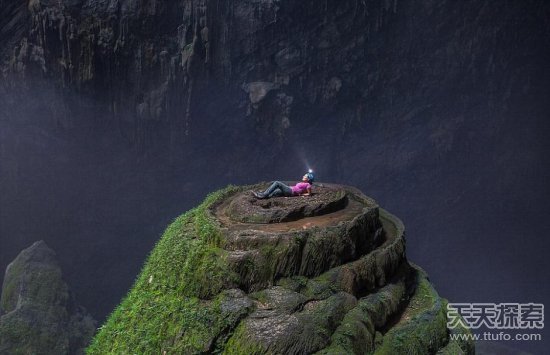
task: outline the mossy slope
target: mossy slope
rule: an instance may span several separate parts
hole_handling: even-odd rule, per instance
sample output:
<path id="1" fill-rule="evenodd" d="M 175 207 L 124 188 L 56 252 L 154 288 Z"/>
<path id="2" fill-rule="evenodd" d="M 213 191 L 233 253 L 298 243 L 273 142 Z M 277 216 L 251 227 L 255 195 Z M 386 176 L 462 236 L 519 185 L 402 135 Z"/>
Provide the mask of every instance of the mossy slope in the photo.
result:
<path id="1" fill-rule="evenodd" d="M 131 290 L 100 329 L 87 351 L 88 354 L 131 353 L 149 354 L 176 353 L 196 353 L 214 351 L 216 338 L 231 324 L 231 317 L 222 314 L 221 305 L 225 296 L 219 292 L 236 277 L 227 268 L 226 253 L 222 248 L 222 239 L 216 221 L 210 217 L 208 210 L 215 202 L 236 191 L 236 187 L 230 186 L 208 196 L 200 206 L 178 217 L 166 230 L 148 258 L 140 274 Z"/>
<path id="2" fill-rule="evenodd" d="M 339 220 L 336 227 L 316 227 L 301 231 L 267 233 L 257 226 L 236 235 L 217 217 L 225 204 L 250 186 L 238 187 L 231 186 L 208 196 L 201 205 L 179 217 L 168 227 L 148 258 L 132 289 L 102 327 L 87 350 L 89 354 L 190 354 L 213 353 L 240 354 L 364 354 L 421 354 L 460 349 L 467 354 L 472 353 L 471 344 L 448 343 L 444 300 L 439 297 L 422 270 L 409 264 L 405 255 L 404 227 L 398 219 L 385 211 L 370 203 L 346 224 Z M 339 230 L 328 238 L 335 246 L 348 236 L 357 234 L 356 246 L 369 240 L 368 248 L 354 248 L 355 252 L 346 253 L 325 268 L 321 262 L 311 273 L 302 270 L 307 242 L 298 243 L 301 235 L 307 235 L 307 241 L 315 244 L 325 240 L 328 232 Z M 256 273 L 267 281 L 257 288 L 242 286 Z M 242 269 L 240 260 L 246 253 L 257 256 Z M 287 257 L 297 249 L 302 257 Z M 320 251 L 333 250 L 326 245 Z"/>

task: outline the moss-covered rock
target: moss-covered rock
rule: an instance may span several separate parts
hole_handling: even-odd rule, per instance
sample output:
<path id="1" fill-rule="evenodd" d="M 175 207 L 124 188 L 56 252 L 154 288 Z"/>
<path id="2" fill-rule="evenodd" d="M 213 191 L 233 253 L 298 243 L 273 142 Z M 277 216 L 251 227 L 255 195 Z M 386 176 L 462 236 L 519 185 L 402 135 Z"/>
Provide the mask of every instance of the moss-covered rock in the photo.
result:
<path id="1" fill-rule="evenodd" d="M 381 346 L 375 350 L 375 354 L 402 354 L 421 355 L 429 353 L 433 353 L 447 344 L 446 308 L 444 307 L 444 303 L 428 280 L 426 274 L 421 270 L 415 267 L 414 272 L 414 292 L 404 311 L 399 314 L 394 323 L 389 323 L 390 327 L 385 332 Z"/>
<path id="2" fill-rule="evenodd" d="M 177 218 L 166 230 L 149 257 L 132 289 L 101 328 L 88 349 L 89 354 L 124 353 L 197 353 L 213 351 L 216 345 L 216 341 L 232 330 L 230 318 L 222 310 L 230 308 L 221 306 L 229 300 L 223 290 L 235 281 L 236 277 L 228 268 L 227 253 L 222 247 L 223 241 L 219 227 L 209 212 L 209 208 L 237 189 L 231 186 L 207 197 L 201 205 Z M 237 314 L 248 310 L 248 306 L 238 310 Z"/>
<path id="3" fill-rule="evenodd" d="M 77 304 L 66 283 L 63 279 L 61 270 L 57 262 L 55 254 L 42 240 L 21 252 L 13 262 L 8 265 L 5 276 L 0 301 L 0 354 L 81 354 L 91 338 L 95 330 L 95 322 L 85 309 Z"/>
<path id="4" fill-rule="evenodd" d="M 255 291 L 272 285 L 277 278 L 299 275 L 311 277 L 316 276 L 337 266 L 356 260 L 366 254 L 376 246 L 383 232 L 378 213 L 378 208 L 373 201 L 360 195 L 356 195 L 342 188 L 327 188 L 316 192 L 317 199 L 310 202 L 309 198 L 294 198 L 296 204 L 301 203 L 303 211 L 311 202 L 315 207 L 323 197 L 323 191 L 330 195 L 328 199 L 335 193 L 348 197 L 345 208 L 324 216 L 309 218 L 287 223 L 280 223 L 276 226 L 265 226 L 260 223 L 232 223 L 232 201 L 245 198 L 248 194 L 238 194 L 214 210 L 215 217 L 222 222 L 222 230 L 225 236 L 225 249 L 229 251 L 228 257 L 230 267 L 239 275 L 239 287 L 247 291 Z M 334 214 L 338 217 L 333 219 Z"/>
<path id="5" fill-rule="evenodd" d="M 251 346 L 263 353 L 288 354 L 303 354 L 312 353 L 322 349 L 328 345 L 330 335 L 340 323 L 345 314 L 357 304 L 356 298 L 344 292 L 338 292 L 323 300 L 311 300 L 304 304 L 302 308 L 293 312 L 284 312 L 284 307 L 276 307 L 272 309 L 259 309 L 248 317 L 241 325 L 240 331 L 232 337 L 226 348 L 227 353 L 238 353 L 241 349 L 242 345 Z"/>
<path id="6" fill-rule="evenodd" d="M 405 255 L 404 227 L 396 217 L 379 208 L 375 202 L 351 187 L 326 185 L 326 197 L 319 188 L 317 199 L 299 198 L 279 204 L 288 204 L 301 211 L 313 211 L 322 199 L 331 200 L 334 190 L 346 196 L 346 206 L 280 223 L 266 223 L 237 216 L 235 205 L 242 205 L 255 186 L 231 187 L 208 196 L 201 205 L 179 217 L 169 226 L 148 259 L 130 292 L 101 328 L 88 350 L 89 354 L 154 353 L 300 354 L 431 353 L 457 345 L 466 353 L 471 353 L 468 344 L 448 344 L 444 304 L 420 269 L 410 266 Z"/>
<path id="7" fill-rule="evenodd" d="M 339 353 L 354 354 L 369 353 L 375 350 L 377 337 L 381 337 L 380 331 L 387 323 L 390 318 L 395 315 L 403 308 L 403 304 L 408 300 L 408 284 L 412 273 L 408 264 L 404 263 L 401 268 L 401 272 L 396 275 L 391 282 L 375 292 L 371 293 L 360 299 L 356 307 L 348 312 L 342 322 L 331 337 L 330 346 L 322 350 L 319 354 L 332 354 Z"/>
<path id="8" fill-rule="evenodd" d="M 449 329 L 449 334 L 455 335 L 453 338 L 449 337 L 449 341 L 447 345 L 439 350 L 437 353 L 439 355 L 452 355 L 475 354 L 475 345 L 473 341 L 467 339 L 469 334 L 471 337 L 471 331 L 460 323 L 458 323 L 456 327 Z M 443 305 L 446 310 L 448 303 L 446 299 L 443 299 Z M 461 338 L 458 334 L 464 334 Z"/>

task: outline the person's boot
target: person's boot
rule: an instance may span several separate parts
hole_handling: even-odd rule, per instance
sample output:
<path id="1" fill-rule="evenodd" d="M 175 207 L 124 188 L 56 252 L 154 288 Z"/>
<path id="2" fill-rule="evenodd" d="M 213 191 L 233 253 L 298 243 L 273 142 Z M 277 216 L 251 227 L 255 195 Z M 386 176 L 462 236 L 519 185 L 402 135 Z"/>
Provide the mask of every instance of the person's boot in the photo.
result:
<path id="1" fill-rule="evenodd" d="M 265 195 L 262 193 L 253 192 L 254 197 L 256 197 L 258 199 L 265 199 Z"/>

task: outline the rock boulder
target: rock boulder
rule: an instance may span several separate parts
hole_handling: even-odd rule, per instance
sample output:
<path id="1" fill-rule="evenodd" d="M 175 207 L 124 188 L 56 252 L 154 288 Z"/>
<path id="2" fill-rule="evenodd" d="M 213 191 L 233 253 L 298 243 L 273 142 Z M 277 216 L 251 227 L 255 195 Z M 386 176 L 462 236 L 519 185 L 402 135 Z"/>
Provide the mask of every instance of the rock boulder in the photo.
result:
<path id="1" fill-rule="evenodd" d="M 77 304 L 68 286 L 62 277 L 62 273 L 56 259 L 55 252 L 47 246 L 45 242 L 39 241 L 21 252 L 13 262 L 8 265 L 5 275 L 0 302 L 0 354 L 81 354 L 95 331 L 96 323 L 83 307 Z"/>

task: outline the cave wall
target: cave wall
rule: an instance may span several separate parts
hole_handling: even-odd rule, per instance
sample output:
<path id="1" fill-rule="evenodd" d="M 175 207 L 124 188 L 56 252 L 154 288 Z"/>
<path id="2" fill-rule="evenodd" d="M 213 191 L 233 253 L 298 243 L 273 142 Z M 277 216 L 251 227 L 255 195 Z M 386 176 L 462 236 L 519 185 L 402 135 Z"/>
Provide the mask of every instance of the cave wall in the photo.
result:
<path id="1" fill-rule="evenodd" d="M 396 134 L 418 135 L 414 147 L 390 147 L 398 160 L 391 165 L 409 165 L 428 149 L 444 159 L 459 139 L 474 144 L 481 139 L 501 139 L 496 126 L 512 127 L 516 119 L 513 110 L 518 104 L 528 109 L 540 106 L 548 73 L 543 69 L 548 41 L 548 6 L 542 1 L 518 2 L 482 2 L 316 1 L 90 1 L 31 1 L 27 7 L 11 5 L 4 10 L 14 18 L 1 34 L 7 45 L 2 47 L 6 120 L 26 118 L 79 137 L 91 133 L 110 134 L 145 154 L 156 146 L 169 147 L 174 155 L 183 154 L 210 137 L 249 146 L 260 141 L 270 149 L 258 148 L 257 156 L 303 152 L 338 177 L 345 175 L 346 159 L 356 165 L 346 147 L 357 146 L 359 151 L 374 149 L 362 139 L 407 141 Z M 19 97 L 32 97 L 34 102 L 26 102 L 23 115 Z M 237 161 L 241 151 L 228 157 L 228 161 Z M 318 147 L 330 148 L 316 153 Z"/>
<path id="2" fill-rule="evenodd" d="M 528 243 L 531 222 L 542 218 L 550 192 L 545 182 L 550 175 L 543 161 L 547 151 L 549 71 L 550 9 L 546 1 L 290 1 L 286 0 L 196 1 L 19 1 L 1 0 L 0 53 L 2 59 L 0 91 L 0 228 L 0 267 L 17 254 L 17 242 L 23 246 L 47 233 L 66 264 L 76 264 L 79 271 L 95 267 L 89 280 L 82 281 L 83 302 L 94 303 L 94 287 L 105 273 L 111 275 L 100 287 L 114 291 L 94 312 L 105 314 L 125 291 L 166 220 L 196 203 L 204 193 L 226 184 L 298 177 L 306 165 L 312 165 L 324 181 L 339 181 L 360 187 L 403 218 L 418 240 L 412 244 L 411 255 L 442 283 L 441 291 L 461 295 L 456 286 L 431 268 L 439 268 L 447 250 L 486 251 L 500 238 L 510 238 L 492 265 L 508 264 L 514 250 L 527 260 L 519 278 L 540 267 L 540 243 Z M 467 284 L 474 271 L 455 282 Z M 488 235 L 486 244 L 476 244 L 480 235 Z"/>

